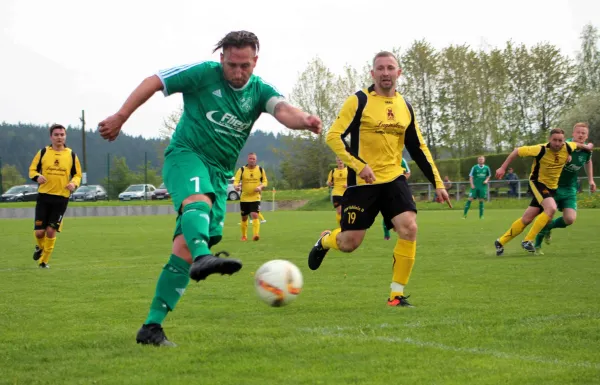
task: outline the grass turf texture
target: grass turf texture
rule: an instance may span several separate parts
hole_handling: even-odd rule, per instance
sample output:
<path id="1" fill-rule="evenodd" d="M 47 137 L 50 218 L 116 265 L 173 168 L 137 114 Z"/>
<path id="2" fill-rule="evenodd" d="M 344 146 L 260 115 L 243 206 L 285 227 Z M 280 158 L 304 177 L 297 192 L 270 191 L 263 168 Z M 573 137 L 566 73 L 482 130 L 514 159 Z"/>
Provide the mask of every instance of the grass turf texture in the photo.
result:
<path id="1" fill-rule="evenodd" d="M 134 335 L 146 316 L 158 275 L 169 254 L 174 217 L 66 218 L 64 233 L 59 235 L 50 270 L 38 269 L 32 259 L 33 241 L 30 220 L 0 220 L 0 331 L 0 384 L 234 384 L 388 384 L 392 383 L 439 384 L 591 384 L 600 382 L 600 317 L 597 221 L 598 210 L 580 210 L 577 224 L 565 230 L 555 230 L 553 246 L 544 246 L 545 256 L 530 256 L 520 249 L 521 236 L 508 245 L 504 257 L 495 257 L 493 242 L 523 210 L 490 210 L 482 222 L 474 216 L 462 221 L 461 210 L 421 212 L 418 221 L 420 226 L 416 265 L 407 291 L 416 309 L 387 308 L 394 241 L 384 241 L 379 219 L 369 232 L 363 246 L 350 255 L 331 251 L 320 270 L 313 272 L 306 267 L 306 256 L 322 229 L 334 227 L 335 212 L 269 212 L 258 242 L 239 242 L 238 214 L 227 215 L 224 240 L 216 249 L 225 249 L 244 261 L 244 268 L 235 276 L 210 276 L 206 282 L 191 283 L 177 308 L 164 324 L 167 335 L 179 348 L 159 348 L 137 345 Z M 269 259 L 286 258 L 297 264 L 304 274 L 304 290 L 295 303 L 283 308 L 269 308 L 255 296 L 252 272 Z"/>

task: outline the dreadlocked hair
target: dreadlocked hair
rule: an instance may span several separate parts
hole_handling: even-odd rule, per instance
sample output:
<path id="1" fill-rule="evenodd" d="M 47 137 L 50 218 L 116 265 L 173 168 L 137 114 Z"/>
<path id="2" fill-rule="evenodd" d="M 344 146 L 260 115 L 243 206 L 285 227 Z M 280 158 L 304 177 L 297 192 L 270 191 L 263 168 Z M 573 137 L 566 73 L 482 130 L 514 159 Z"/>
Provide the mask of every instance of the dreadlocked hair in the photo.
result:
<path id="1" fill-rule="evenodd" d="M 215 52 L 220 49 L 226 50 L 231 47 L 239 48 L 252 47 L 257 53 L 259 50 L 259 41 L 257 37 L 254 33 L 247 31 L 234 31 L 229 33 L 222 39 L 218 42 L 213 52 Z"/>

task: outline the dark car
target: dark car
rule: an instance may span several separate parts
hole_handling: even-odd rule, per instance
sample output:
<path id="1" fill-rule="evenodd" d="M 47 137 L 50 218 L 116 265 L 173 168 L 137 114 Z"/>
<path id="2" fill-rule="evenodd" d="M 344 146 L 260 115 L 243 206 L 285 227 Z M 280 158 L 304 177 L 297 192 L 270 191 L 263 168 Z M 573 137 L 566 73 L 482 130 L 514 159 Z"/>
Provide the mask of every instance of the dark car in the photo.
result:
<path id="1" fill-rule="evenodd" d="M 14 186 L 9 189 L 0 197 L 0 201 L 5 202 L 14 202 L 35 201 L 37 200 L 38 192 L 38 185 L 17 185 L 19 186 Z"/>
<path id="2" fill-rule="evenodd" d="M 163 182 L 154 192 L 153 196 L 152 197 L 153 200 L 157 200 L 170 199 L 170 195 L 166 188 L 165 184 Z"/>
<path id="3" fill-rule="evenodd" d="M 102 186 L 98 185 L 84 185 L 86 186 L 81 186 L 72 194 L 70 199 L 73 201 L 87 201 L 108 200 L 108 195 L 106 191 Z"/>

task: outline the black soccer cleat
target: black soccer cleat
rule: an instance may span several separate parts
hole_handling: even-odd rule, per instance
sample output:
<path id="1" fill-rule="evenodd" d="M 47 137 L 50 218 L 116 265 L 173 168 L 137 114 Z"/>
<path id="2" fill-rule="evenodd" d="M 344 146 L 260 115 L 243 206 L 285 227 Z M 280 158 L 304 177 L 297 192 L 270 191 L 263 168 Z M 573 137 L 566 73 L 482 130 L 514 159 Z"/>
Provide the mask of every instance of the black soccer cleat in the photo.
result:
<path id="1" fill-rule="evenodd" d="M 146 345 L 163 346 L 176 347 L 176 344 L 168 340 L 160 324 L 144 324 L 139 330 L 137 334 L 136 339 L 137 343 Z"/>
<path id="2" fill-rule="evenodd" d="M 495 242 L 496 254 L 498 256 L 502 256 L 504 252 L 504 248 L 502 244 L 498 241 L 500 240 L 496 240 Z"/>
<path id="3" fill-rule="evenodd" d="M 331 234 L 331 231 L 325 230 L 327 231 L 322 232 L 320 237 L 316 243 L 311 250 L 308 257 L 308 265 L 311 270 L 316 270 L 319 268 L 329 249 L 325 249 L 322 244 L 322 239 L 327 235 Z"/>
<path id="4" fill-rule="evenodd" d="M 50 267 L 49 265 L 43 262 L 39 264 L 38 267 L 41 268 L 45 269 L 49 269 Z"/>
<path id="5" fill-rule="evenodd" d="M 531 241 L 523 241 L 521 244 L 522 248 L 528 252 L 531 253 L 535 253 L 536 251 L 536 249 L 534 245 Z"/>
<path id="6" fill-rule="evenodd" d="M 226 274 L 230 275 L 239 271 L 242 267 L 242 262 L 236 259 L 226 258 L 221 258 L 218 256 L 223 255 L 229 258 L 229 253 L 224 251 L 216 253 L 215 255 L 207 255 L 196 257 L 190 269 L 190 278 L 198 282 L 198 281 L 206 279 L 211 274 L 219 273 L 222 275 Z"/>
<path id="7" fill-rule="evenodd" d="M 37 261 L 38 260 L 40 259 L 42 255 L 43 249 L 36 245 L 35 248 L 35 250 L 33 254 L 33 260 Z"/>
<path id="8" fill-rule="evenodd" d="M 405 297 L 406 296 L 396 296 L 392 299 L 388 299 L 387 304 L 388 306 L 395 307 L 414 307 L 414 306 L 410 304 L 407 300 L 409 296 Z"/>

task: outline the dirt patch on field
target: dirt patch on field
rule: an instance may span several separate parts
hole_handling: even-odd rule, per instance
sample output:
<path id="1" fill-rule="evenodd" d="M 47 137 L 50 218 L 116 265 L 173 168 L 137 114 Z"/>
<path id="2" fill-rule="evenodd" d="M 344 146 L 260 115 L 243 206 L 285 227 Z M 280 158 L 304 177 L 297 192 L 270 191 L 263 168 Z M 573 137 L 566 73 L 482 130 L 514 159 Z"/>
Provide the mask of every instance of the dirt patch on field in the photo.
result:
<path id="1" fill-rule="evenodd" d="M 277 210 L 294 210 L 299 208 L 303 206 L 307 203 L 308 203 L 308 200 L 291 200 L 289 201 L 278 201 L 276 202 L 277 206 Z"/>

